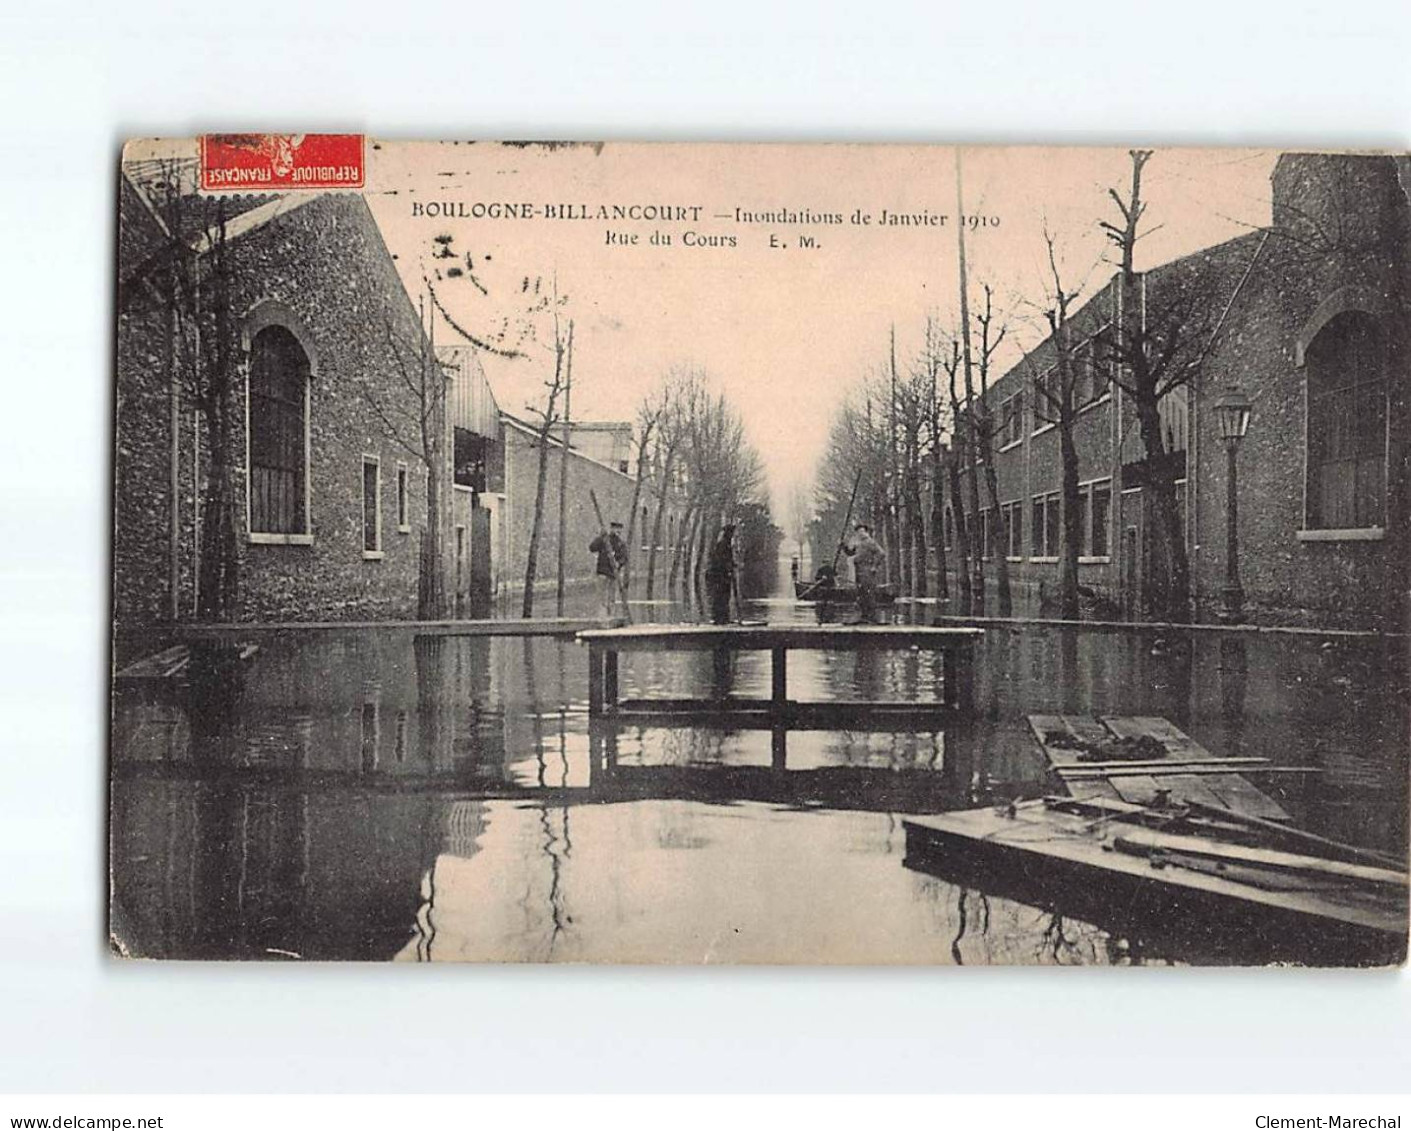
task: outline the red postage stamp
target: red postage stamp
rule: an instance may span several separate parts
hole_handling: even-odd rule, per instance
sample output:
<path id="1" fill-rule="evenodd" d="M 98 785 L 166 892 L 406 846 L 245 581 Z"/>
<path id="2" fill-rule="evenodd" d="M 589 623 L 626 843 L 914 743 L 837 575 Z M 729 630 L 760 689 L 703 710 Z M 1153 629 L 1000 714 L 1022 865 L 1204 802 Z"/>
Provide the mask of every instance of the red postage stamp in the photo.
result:
<path id="1" fill-rule="evenodd" d="M 246 191 L 304 189 L 356 189 L 365 184 L 364 136 L 360 134 L 260 134 L 212 134 L 201 137 L 201 188 L 211 191 Z"/>

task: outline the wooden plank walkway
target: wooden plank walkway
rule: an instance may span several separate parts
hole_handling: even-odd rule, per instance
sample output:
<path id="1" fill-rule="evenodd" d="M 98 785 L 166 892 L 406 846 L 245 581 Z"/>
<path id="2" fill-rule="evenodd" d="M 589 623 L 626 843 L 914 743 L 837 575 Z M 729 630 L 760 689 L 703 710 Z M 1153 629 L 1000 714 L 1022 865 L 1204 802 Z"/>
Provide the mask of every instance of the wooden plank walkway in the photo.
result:
<path id="1" fill-rule="evenodd" d="M 1145 716 L 1105 716 L 1100 720 L 1085 716 L 1029 715 L 1029 726 L 1053 769 L 1091 769 L 1093 762 L 1082 760 L 1083 751 L 1051 742 L 1055 735 L 1065 735 L 1094 744 L 1109 742 L 1114 738 L 1150 738 L 1166 750 L 1165 760 L 1154 756 L 1133 764 L 1132 770 L 1161 767 L 1160 775 L 1126 771 L 1110 776 L 1095 772 L 1089 777 L 1073 778 L 1064 782 L 1073 796 L 1083 800 L 1117 800 L 1136 805 L 1152 805 L 1164 790 L 1172 803 L 1193 803 L 1268 820 L 1288 821 L 1291 814 L 1236 771 L 1221 767 L 1220 760 L 1164 718 Z M 1180 765 L 1189 765 L 1200 773 L 1169 772 Z"/>
<path id="2" fill-rule="evenodd" d="M 255 639 L 268 635 L 296 635 L 304 633 L 338 633 L 370 630 L 411 632 L 418 636 L 467 637 L 497 637 L 501 636 L 573 638 L 585 630 L 604 627 L 601 620 L 583 618 L 533 618 L 521 619 L 447 620 L 309 621 L 187 624 L 173 627 L 173 635 L 183 640 L 214 640 Z"/>

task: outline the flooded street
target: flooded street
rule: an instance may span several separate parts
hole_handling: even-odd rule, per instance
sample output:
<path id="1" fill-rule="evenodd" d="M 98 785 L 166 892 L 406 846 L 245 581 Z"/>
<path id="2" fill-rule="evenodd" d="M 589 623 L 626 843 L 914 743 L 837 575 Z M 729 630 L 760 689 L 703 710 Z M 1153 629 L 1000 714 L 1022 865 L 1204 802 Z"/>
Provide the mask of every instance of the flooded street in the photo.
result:
<path id="1" fill-rule="evenodd" d="M 977 657 L 975 722 L 917 733 L 752 730 L 589 722 L 587 650 L 552 638 L 416 638 L 406 629 L 309 634 L 267 639 L 226 701 L 193 713 L 182 693 L 117 695 L 113 732 L 114 924 L 133 954 L 190 958 L 543 961 L 932 963 L 1198 961 L 1203 955 L 1159 939 L 1136 940 L 1044 907 L 984 895 L 904 867 L 903 817 L 1040 795 L 1058 789 L 1024 719 L 1030 713 L 1163 715 L 1212 752 L 1321 769 L 1260 780 L 1304 829 L 1398 854 L 1406 847 L 1405 673 L 1374 639 L 1199 631 L 1182 638 L 1032 625 L 987 629 Z M 935 699 L 941 660 L 927 653 L 793 653 L 788 692 L 796 698 Z M 740 655 L 722 677 L 707 654 L 623 656 L 623 695 L 699 695 L 723 677 L 736 696 L 769 695 L 768 653 Z M 749 615 L 773 621 L 816 621 L 814 609 L 775 597 L 748 602 Z M 637 602 L 637 620 L 696 619 L 686 606 Z M 930 622 L 935 605 L 898 606 L 894 619 Z"/>

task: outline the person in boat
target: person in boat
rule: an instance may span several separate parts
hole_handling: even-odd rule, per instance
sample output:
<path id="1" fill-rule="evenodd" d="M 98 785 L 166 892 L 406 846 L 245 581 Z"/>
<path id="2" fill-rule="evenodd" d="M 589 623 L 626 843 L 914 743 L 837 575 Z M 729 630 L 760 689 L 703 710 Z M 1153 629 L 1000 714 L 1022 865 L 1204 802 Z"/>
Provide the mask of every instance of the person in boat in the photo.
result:
<path id="1" fill-rule="evenodd" d="M 857 596 L 861 621 L 871 623 L 875 618 L 877 589 L 885 559 L 884 551 L 872 536 L 870 528 L 866 523 L 857 523 L 852 542 L 843 546 L 844 551 L 852 560 L 857 589 Z"/>
<path id="2" fill-rule="evenodd" d="M 790 569 L 792 581 L 796 587 L 800 576 L 800 564 L 798 556 L 794 555 L 791 559 Z"/>
<path id="3" fill-rule="evenodd" d="M 597 554 L 596 569 L 602 619 L 612 621 L 620 597 L 625 607 L 626 596 L 621 591 L 619 577 L 627 562 L 627 549 L 621 533 L 623 526 L 620 521 L 612 521 L 608 532 L 599 534 L 588 545 L 589 552 Z"/>
<path id="4" fill-rule="evenodd" d="M 729 624 L 730 620 L 730 604 L 734 588 L 735 568 L 733 538 L 735 529 L 734 525 L 725 525 L 711 550 L 704 575 L 712 620 L 717 625 Z"/>

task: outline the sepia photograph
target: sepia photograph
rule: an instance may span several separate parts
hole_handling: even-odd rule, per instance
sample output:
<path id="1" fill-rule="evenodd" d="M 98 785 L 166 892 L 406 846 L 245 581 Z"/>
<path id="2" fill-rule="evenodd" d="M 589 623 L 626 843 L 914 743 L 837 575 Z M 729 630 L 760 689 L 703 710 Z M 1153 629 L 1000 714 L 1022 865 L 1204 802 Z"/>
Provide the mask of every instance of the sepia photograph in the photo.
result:
<path id="1" fill-rule="evenodd" d="M 1411 732 L 1411 157 L 1373 150 L 756 143 L 420 142 L 312 132 L 129 140 L 115 175 L 107 947 L 120 959 L 717 965 L 1388 967 L 1407 961 Z"/>

